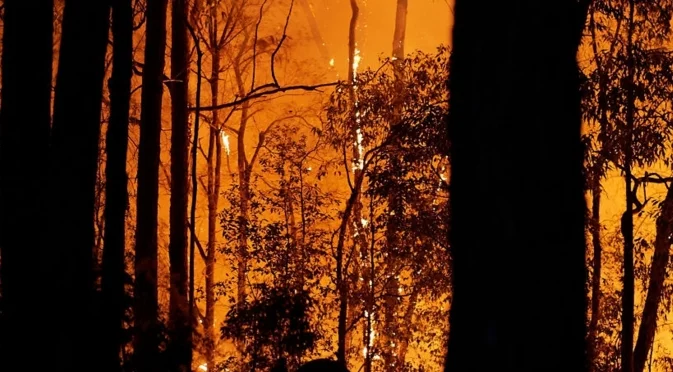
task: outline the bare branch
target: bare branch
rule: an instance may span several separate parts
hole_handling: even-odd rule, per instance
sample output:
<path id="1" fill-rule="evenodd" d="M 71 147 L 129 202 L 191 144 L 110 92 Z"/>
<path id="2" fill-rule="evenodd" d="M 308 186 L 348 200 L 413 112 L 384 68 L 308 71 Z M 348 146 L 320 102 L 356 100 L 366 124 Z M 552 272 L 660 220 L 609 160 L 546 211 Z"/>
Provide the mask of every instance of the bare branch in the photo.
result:
<path id="1" fill-rule="evenodd" d="M 187 224 L 192 233 L 195 238 L 195 242 L 199 250 L 201 256 L 204 261 L 205 261 L 207 256 L 206 255 L 201 243 L 200 242 L 198 238 L 194 229 L 194 228 L 190 222 L 191 221 L 187 221 Z"/>
<path id="2" fill-rule="evenodd" d="M 271 73 L 275 86 L 279 87 L 280 86 L 277 80 L 275 73 L 275 58 L 283 43 L 287 37 L 287 30 L 292 12 L 294 4 L 294 0 L 291 0 L 290 6 L 288 12 L 285 23 L 282 36 L 279 42 L 271 56 Z"/>
<path id="3" fill-rule="evenodd" d="M 259 27 L 261 23 L 263 16 L 263 11 L 266 4 L 268 0 L 264 0 L 260 7 L 258 20 L 256 24 L 253 42 L 252 70 L 251 73 L 251 87 L 250 89 L 253 93 L 255 86 L 256 63 L 257 49 L 257 44 Z"/>
<path id="4" fill-rule="evenodd" d="M 341 82 L 332 82 L 328 83 L 325 83 L 313 85 L 295 85 L 283 87 L 248 95 L 241 98 L 238 98 L 233 101 L 213 106 L 193 107 L 189 108 L 189 111 L 214 111 L 233 107 L 248 101 L 267 96 L 291 91 L 316 91 L 321 92 L 320 88 L 330 87 L 338 85 Z"/>

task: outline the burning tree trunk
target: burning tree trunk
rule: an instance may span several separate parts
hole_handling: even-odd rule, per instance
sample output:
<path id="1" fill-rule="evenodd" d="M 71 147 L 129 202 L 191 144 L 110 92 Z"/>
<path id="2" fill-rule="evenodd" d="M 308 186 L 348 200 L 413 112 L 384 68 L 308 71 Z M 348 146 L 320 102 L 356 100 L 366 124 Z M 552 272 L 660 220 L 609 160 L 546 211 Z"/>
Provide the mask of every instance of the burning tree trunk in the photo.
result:
<path id="1" fill-rule="evenodd" d="M 35 320 L 41 316 L 40 298 L 32 291 L 44 284 L 41 273 L 44 244 L 39 237 L 45 234 L 36 234 L 36 221 L 46 221 L 47 215 L 44 208 L 47 176 L 45 161 L 48 157 L 50 122 L 52 64 L 53 1 L 4 0 L 4 7 L 2 53 L 2 108 L 0 112 L 0 246 L 2 261 L 0 268 L 0 281 L 2 288 L 2 309 L 0 320 L 0 370 L 10 370 L 24 362 L 23 352 L 29 349 L 32 339 L 26 335 L 37 334 L 39 325 Z M 34 368 L 41 370 L 39 362 Z"/>
<path id="2" fill-rule="evenodd" d="M 451 225 L 450 236 L 453 273 L 453 287 L 446 371 L 460 371 L 469 366 L 472 371 L 512 370 L 533 371 L 553 363 L 555 370 L 586 371 L 585 340 L 586 280 L 584 232 L 585 204 L 583 190 L 580 96 L 576 54 L 585 17 L 583 4 L 574 1 L 534 3 L 523 1 L 502 3 L 468 0 L 457 0 L 450 71 L 450 110 L 448 127 L 451 145 Z M 529 292 L 531 277 L 544 287 L 544 291 Z M 498 44 L 491 43 L 494 32 L 503 37 Z M 537 48 L 529 48 L 536 40 L 546 40 Z M 544 328 L 539 324 L 548 319 L 555 319 Z M 509 303 L 505 309 L 497 304 Z"/>
<path id="3" fill-rule="evenodd" d="M 146 31 L 145 64 L 143 72 L 138 174 L 137 219 L 135 266 L 134 309 L 135 322 L 134 349 L 137 371 L 143 372 L 160 370 L 158 355 L 158 331 L 157 252 L 158 192 L 161 122 L 164 58 L 166 39 L 166 0 L 148 0 L 146 14 Z"/>
<path id="4" fill-rule="evenodd" d="M 126 236 L 126 212 L 128 204 L 127 175 L 126 169 L 133 52 L 133 13 L 131 0 L 114 0 L 112 8 L 113 63 L 112 77 L 109 82 L 110 100 L 110 118 L 108 126 L 106 143 L 107 155 L 106 173 L 105 234 L 102 271 L 102 292 L 105 318 L 103 322 L 105 331 L 103 357 L 101 364 L 101 371 L 120 371 L 122 362 L 120 358 L 121 346 L 123 342 L 124 296 L 125 264 L 124 260 Z"/>
<path id="5" fill-rule="evenodd" d="M 661 211 L 656 223 L 656 236 L 650 274 L 650 279 L 641 322 L 640 327 L 633 357 L 634 372 L 643 372 L 647 358 L 651 350 L 656 331 L 657 317 L 662 296 L 663 289 L 667 274 L 667 266 L 669 262 L 671 242 L 671 234 L 673 234 L 673 188 L 669 188 L 665 198 L 661 205 Z"/>
<path id="6" fill-rule="evenodd" d="M 189 277 L 188 272 L 187 210 L 188 206 L 188 150 L 189 134 L 187 104 L 189 64 L 187 32 L 187 0 L 172 0 L 172 22 L 171 78 L 172 120 L 171 147 L 171 182 L 169 255 L 170 263 L 169 343 L 168 347 L 171 359 L 169 369 L 175 372 L 191 371 L 192 353 L 192 321 L 190 317 L 188 286 Z"/>
<path id="7" fill-rule="evenodd" d="M 95 318 L 99 312 L 95 283 L 93 250 L 95 231 L 93 216 L 98 163 L 102 94 L 109 26 L 109 3 L 73 0 L 65 3 L 57 78 L 55 92 L 51 147 L 49 157 L 49 225 L 48 229 L 49 243 L 54 247 L 47 256 L 49 281 L 55 286 L 45 300 L 51 304 L 64 303 L 69 306 L 54 306 L 52 315 L 59 320 L 52 333 L 55 337 L 50 347 L 54 358 L 49 361 L 65 369 L 76 369 L 83 364 L 92 366 L 100 359 L 99 348 L 95 348 Z"/>

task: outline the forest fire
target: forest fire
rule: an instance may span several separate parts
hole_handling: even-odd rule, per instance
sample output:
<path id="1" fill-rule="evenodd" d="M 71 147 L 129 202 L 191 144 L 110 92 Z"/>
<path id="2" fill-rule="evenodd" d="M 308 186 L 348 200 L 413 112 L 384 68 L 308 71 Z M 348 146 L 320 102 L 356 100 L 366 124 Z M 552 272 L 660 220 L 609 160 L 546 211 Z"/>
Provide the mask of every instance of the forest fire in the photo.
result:
<path id="1" fill-rule="evenodd" d="M 486 5 L 487 1 L 461 0 L 454 23 L 454 1 L 409 0 L 50 0 L 46 1 L 0 0 L 2 79 L 0 110 L 0 371 L 13 370 L 26 353 L 40 353 L 29 369 L 67 371 L 86 365 L 93 371 L 122 372 L 310 371 L 328 366 L 336 371 L 398 372 L 489 370 L 548 370 L 630 372 L 673 371 L 673 324 L 667 322 L 673 297 L 670 250 L 673 233 L 673 151 L 673 45 L 671 41 L 673 1 L 594 0 Z M 34 347 L 39 335 L 47 335 L 46 345 Z"/>

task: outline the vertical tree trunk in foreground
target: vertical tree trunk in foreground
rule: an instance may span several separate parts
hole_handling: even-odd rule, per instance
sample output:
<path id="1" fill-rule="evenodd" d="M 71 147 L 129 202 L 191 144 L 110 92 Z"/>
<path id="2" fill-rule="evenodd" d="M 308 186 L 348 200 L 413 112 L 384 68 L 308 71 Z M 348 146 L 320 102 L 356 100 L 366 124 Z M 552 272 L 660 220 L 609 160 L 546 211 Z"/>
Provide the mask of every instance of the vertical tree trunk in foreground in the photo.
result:
<path id="1" fill-rule="evenodd" d="M 166 20 L 167 0 L 148 0 L 146 14 L 146 40 L 144 66 L 142 82 L 141 112 L 138 175 L 137 220 L 135 266 L 134 306 L 135 323 L 134 342 L 135 364 L 137 372 L 161 371 L 158 358 L 158 326 L 157 259 L 158 188 L 160 151 L 161 116 L 162 107 L 164 58 L 166 39 Z"/>
<path id="2" fill-rule="evenodd" d="M 667 268 L 670 258 L 671 236 L 673 233 L 673 188 L 669 188 L 665 198 L 661 205 L 661 211 L 656 223 L 656 235 L 652 260 L 649 283 L 641 322 L 633 356 L 634 372 L 643 372 L 649 354 L 652 348 L 657 326 L 657 317 L 664 287 L 665 280 L 667 279 Z"/>
<path id="3" fill-rule="evenodd" d="M 50 346 L 54 359 L 49 360 L 56 369 L 72 370 L 79 369 L 83 365 L 94 365 L 100 358 L 100 350 L 94 342 L 100 310 L 95 284 L 93 251 L 95 231 L 94 224 L 95 185 L 97 176 L 103 83 L 105 72 L 105 58 L 108 42 L 110 8 L 107 2 L 84 0 L 67 0 L 64 8 L 57 78 L 55 90 L 50 154 L 48 159 L 50 166 L 48 189 L 49 203 L 48 234 L 50 249 L 47 255 L 49 282 L 45 302 L 51 305 L 50 315 L 54 320 L 47 334 L 51 334 Z"/>
<path id="4" fill-rule="evenodd" d="M 188 182 L 188 160 L 189 134 L 187 104 L 189 63 L 187 31 L 187 0 L 172 0 L 172 32 L 171 71 L 172 87 L 171 91 L 172 107 L 171 160 L 170 238 L 169 247 L 170 273 L 169 337 L 169 370 L 173 372 L 187 372 L 191 370 L 192 356 L 192 323 L 190 318 L 188 290 L 188 242 L 187 238 Z"/>
<path id="5" fill-rule="evenodd" d="M 2 307 L 0 311 L 0 370 L 9 370 L 25 362 L 23 354 L 33 349 L 35 335 L 42 326 L 34 320 L 42 316 L 38 298 L 33 291 L 44 284 L 40 262 L 46 241 L 41 240 L 40 224 L 46 220 L 45 200 L 48 151 L 51 113 L 52 45 L 53 1 L 4 0 L 4 30 L 2 42 L 2 92 L 0 116 L 0 252 L 2 261 L 0 265 L 0 284 L 2 292 Z"/>
<path id="6" fill-rule="evenodd" d="M 585 14 L 576 1 L 520 1 L 498 3 L 470 0 L 457 0 L 450 74 L 451 108 L 448 126 L 451 143 L 451 250 L 453 261 L 453 299 L 446 371 L 586 371 L 585 341 L 586 283 L 584 228 L 585 204 L 583 188 L 579 77 L 576 56 Z M 492 35 L 500 35 L 496 43 Z"/>
<path id="7" fill-rule="evenodd" d="M 100 361 L 101 371 L 121 371 L 121 362 L 120 354 L 123 341 L 123 322 L 125 307 L 124 303 L 125 253 L 126 229 L 125 220 L 128 203 L 128 192 L 127 188 L 128 176 L 126 171 L 133 53 L 133 12 L 131 0 L 115 0 L 112 4 L 113 68 L 109 82 L 110 100 L 110 118 L 107 131 L 106 145 L 107 153 L 106 173 L 105 236 L 103 251 L 102 282 L 103 310 L 104 314 L 103 325 L 104 329 L 101 346 L 103 357 Z"/>

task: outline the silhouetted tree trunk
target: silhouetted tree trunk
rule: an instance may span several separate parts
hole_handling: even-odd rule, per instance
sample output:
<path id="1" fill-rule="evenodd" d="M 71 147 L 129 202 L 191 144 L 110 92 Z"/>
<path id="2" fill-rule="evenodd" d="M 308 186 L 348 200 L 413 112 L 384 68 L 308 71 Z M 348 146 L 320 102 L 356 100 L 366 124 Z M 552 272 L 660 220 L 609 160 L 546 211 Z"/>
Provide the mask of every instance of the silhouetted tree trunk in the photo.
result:
<path id="1" fill-rule="evenodd" d="M 207 157 L 208 181 L 208 243 L 206 255 L 206 271 L 205 276 L 206 308 L 204 326 L 204 331 L 206 343 L 206 362 L 209 369 L 215 369 L 215 346 L 216 342 L 215 321 L 215 269 L 217 242 L 217 235 L 218 205 L 220 191 L 221 147 L 219 143 L 220 127 L 218 111 L 214 110 L 212 114 L 212 124 L 209 128 L 209 145 Z M 218 41 L 217 7 L 211 7 L 210 23 L 211 67 L 210 87 L 211 91 L 211 105 L 214 106 L 218 104 L 220 72 L 220 61 L 222 49 Z"/>
<path id="2" fill-rule="evenodd" d="M 200 118 L 198 111 L 201 102 L 202 68 L 203 52 L 200 46 L 200 41 L 192 27 L 187 24 L 193 42 L 195 47 L 197 56 L 196 77 L 196 88 L 195 105 L 196 113 L 194 121 L 194 131 L 191 150 L 191 191 L 192 193 L 190 211 L 190 221 L 191 226 L 190 230 L 189 263 L 189 308 L 191 324 L 195 325 L 197 320 L 198 310 L 195 303 L 195 248 L 197 240 L 195 225 L 196 215 L 196 208 L 198 192 L 197 163 L 197 153 L 199 140 Z M 191 11 L 190 19 L 194 19 L 198 13 L 197 8 L 200 4 L 199 0 L 195 1 Z"/>
<path id="3" fill-rule="evenodd" d="M 337 257 L 337 273 L 336 278 L 339 295 L 339 312 L 337 332 L 338 339 L 338 343 L 336 356 L 338 361 L 344 365 L 348 364 L 346 357 L 346 347 L 348 312 L 348 294 L 347 267 L 344 267 L 344 251 L 343 253 L 345 233 L 352 214 L 356 224 L 360 224 L 359 211 L 361 209 L 360 202 L 360 188 L 364 178 L 361 171 L 356 170 L 354 175 L 356 187 L 351 193 L 342 219 L 336 253 Z M 351 105 L 355 102 L 354 84 L 355 76 L 354 61 L 356 45 L 356 28 L 359 15 L 359 8 L 356 0 L 350 0 L 351 16 L 349 27 L 349 41 L 348 48 L 349 54 L 348 77 L 348 81 L 350 85 L 350 95 Z M 356 143 L 353 149 L 354 157 L 353 161 L 360 165 L 358 161 L 360 157 L 359 149 Z M 353 131 L 357 130 L 353 124 Z M 358 138 L 356 134 L 353 138 Z"/>
<path id="4" fill-rule="evenodd" d="M 652 260 L 648 289 L 633 358 L 634 372 L 643 372 L 647 359 L 652 347 L 657 326 L 657 317 L 661 301 L 664 284 L 667 277 L 667 267 L 670 258 L 671 236 L 673 233 L 673 188 L 669 188 L 665 198 L 661 204 L 661 212 L 656 222 L 656 235 Z"/>
<path id="5" fill-rule="evenodd" d="M 158 332 L 157 255 L 158 191 L 162 100 L 163 92 L 162 85 L 166 39 L 166 16 L 167 0 L 148 0 L 146 12 L 146 37 L 144 67 L 142 81 L 141 114 L 138 174 L 137 217 L 135 267 L 134 308 L 135 321 L 134 342 L 135 363 L 137 372 L 157 371 L 161 369 L 158 358 Z"/>
<path id="6" fill-rule="evenodd" d="M 596 180 L 592 190 L 592 207 L 590 225 L 592 238 L 593 252 L 593 277 L 592 275 L 591 319 L 589 325 L 587 341 L 588 343 L 588 360 L 592 363 L 595 357 L 597 330 L 600 317 L 600 307 L 601 291 L 600 286 L 601 282 L 602 262 L 602 253 L 600 213 L 601 197 L 601 190 L 600 181 Z"/>
<path id="7" fill-rule="evenodd" d="M 170 359 L 169 371 L 184 372 L 191 371 L 192 357 L 192 322 L 190 318 L 188 284 L 189 280 L 188 269 L 187 213 L 188 207 L 188 167 L 189 129 L 187 108 L 189 55 L 187 33 L 187 0 L 172 0 L 172 22 L 171 77 L 172 124 L 171 143 L 171 182 L 169 254 L 170 266 L 169 343 L 168 347 Z"/>
<path id="8" fill-rule="evenodd" d="M 85 365 L 94 365 L 101 357 L 99 348 L 91 341 L 98 330 L 96 326 L 99 314 L 98 297 L 95 284 L 93 247 L 95 231 L 93 218 L 98 161 L 103 83 L 105 72 L 105 58 L 108 40 L 110 7 L 108 3 L 88 0 L 70 0 L 65 2 L 63 17 L 59 60 L 54 102 L 50 153 L 48 157 L 50 163 L 48 236 L 51 247 L 47 256 L 49 281 L 54 287 L 45 291 L 49 293 L 44 300 L 53 305 L 50 315 L 56 319 L 50 345 L 55 358 L 49 361 L 63 370 L 73 370 Z"/>
<path id="9" fill-rule="evenodd" d="M 245 149 L 245 135 L 247 126 L 250 105 L 247 101 L 241 104 L 241 115 L 237 137 L 237 157 L 239 192 L 239 203 L 237 255 L 237 306 L 240 307 L 245 304 L 247 295 L 247 285 L 246 280 L 247 276 L 248 254 L 248 227 L 250 203 L 250 181 L 252 166 L 248 161 Z M 245 88 L 241 69 L 243 49 L 241 49 L 235 59 L 233 68 L 237 84 L 238 92 L 240 96 L 245 96 Z"/>
<path id="10" fill-rule="evenodd" d="M 633 229 L 633 212 L 634 198 L 632 186 L 632 179 L 631 166 L 633 154 L 632 147 L 632 137 L 635 107 L 634 82 L 635 67 L 633 56 L 634 10 L 634 0 L 629 0 L 629 21 L 627 47 L 627 75 L 626 79 L 627 91 L 626 114 L 626 142 L 624 148 L 624 174 L 626 201 L 626 208 L 621 219 L 621 230 L 624 241 L 623 257 L 624 261 L 622 304 L 621 360 L 622 372 L 633 372 L 633 344 L 634 336 L 633 332 L 634 322 L 634 252 Z"/>
<path id="11" fill-rule="evenodd" d="M 446 371 L 544 370 L 567 371 L 586 371 L 586 279 L 584 229 L 585 204 L 583 192 L 581 125 L 578 66 L 575 58 L 587 9 L 574 1 L 531 2 L 519 1 L 498 3 L 470 0 L 457 0 L 450 74 L 450 113 L 448 126 L 451 143 L 451 246 L 453 273 L 453 297 Z M 531 290 L 531 279 L 544 290 Z M 499 35 L 497 44 L 493 42 L 493 35 Z"/>
<path id="12" fill-rule="evenodd" d="M 40 229 L 47 216 L 44 206 L 46 191 L 48 150 L 51 112 L 52 46 L 53 1 L 4 0 L 4 28 L 2 44 L 2 107 L 0 111 L 0 252 L 2 259 L 0 266 L 0 283 L 2 291 L 2 305 L 0 312 L 0 369 L 10 371 L 25 362 L 24 352 L 32 348 L 34 337 L 40 330 L 41 324 L 35 321 L 43 316 L 40 297 L 34 291 L 44 285 L 40 262 L 48 239 L 42 240 L 45 235 Z M 36 360 L 35 369 L 41 369 L 40 360 Z"/>
<path id="13" fill-rule="evenodd" d="M 123 322 L 125 307 L 124 303 L 125 253 L 126 228 L 125 220 L 128 203 L 128 192 L 127 187 L 128 177 L 126 169 L 127 161 L 128 133 L 133 56 L 133 9 L 131 0 L 114 0 L 112 8 L 113 65 L 112 75 L 109 81 L 110 103 L 110 118 L 107 131 L 106 145 L 107 153 L 105 193 L 106 197 L 105 210 L 105 237 L 103 251 L 102 278 L 102 289 L 104 318 L 103 322 L 104 332 L 102 338 L 103 358 L 100 362 L 101 371 L 120 371 L 122 362 L 120 358 L 123 339 Z"/>

